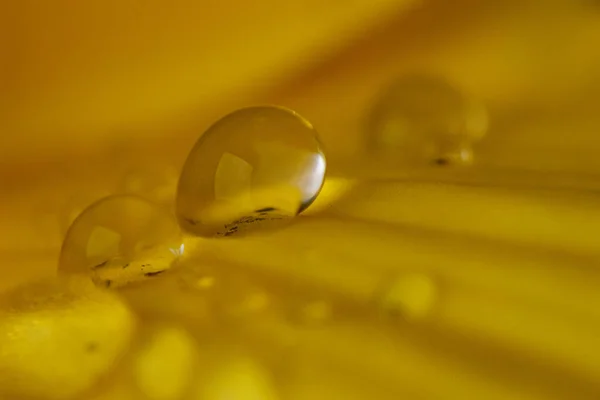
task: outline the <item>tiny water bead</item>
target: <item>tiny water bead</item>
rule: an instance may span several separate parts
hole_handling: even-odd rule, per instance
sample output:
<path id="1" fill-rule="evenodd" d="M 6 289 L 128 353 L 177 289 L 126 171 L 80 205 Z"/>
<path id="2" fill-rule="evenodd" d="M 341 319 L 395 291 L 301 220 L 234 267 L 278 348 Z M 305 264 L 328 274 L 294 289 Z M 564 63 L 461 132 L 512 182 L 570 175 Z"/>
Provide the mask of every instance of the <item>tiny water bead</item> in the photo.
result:
<path id="1" fill-rule="evenodd" d="M 408 75 L 396 81 L 377 101 L 370 115 L 368 126 L 368 146 L 373 155 L 392 159 L 414 165 L 424 164 L 445 165 L 469 165 L 473 160 L 473 145 L 485 135 L 488 124 L 488 118 L 486 110 L 482 103 L 463 93 L 447 81 L 433 76 L 419 75 Z"/>
<path id="2" fill-rule="evenodd" d="M 115 195 L 101 199 L 84 210 L 75 220 L 69 229 L 63 242 L 59 263 L 59 273 L 89 275 L 96 284 L 107 287 L 118 287 L 128 283 L 153 277 L 169 269 L 184 251 L 181 233 L 176 220 L 170 213 L 159 206 L 139 197 L 131 195 Z"/>
<path id="3" fill-rule="evenodd" d="M 321 189 L 325 176 L 326 162 L 315 131 L 311 124 L 293 111 L 278 107 L 261 106 L 240 109 L 224 117 L 211 126 L 198 141 L 188 156 L 181 174 L 177 191 L 176 206 L 179 222 L 183 229 L 198 236 L 209 237 L 238 235 L 245 232 L 278 225 L 302 212 L 315 200 Z"/>

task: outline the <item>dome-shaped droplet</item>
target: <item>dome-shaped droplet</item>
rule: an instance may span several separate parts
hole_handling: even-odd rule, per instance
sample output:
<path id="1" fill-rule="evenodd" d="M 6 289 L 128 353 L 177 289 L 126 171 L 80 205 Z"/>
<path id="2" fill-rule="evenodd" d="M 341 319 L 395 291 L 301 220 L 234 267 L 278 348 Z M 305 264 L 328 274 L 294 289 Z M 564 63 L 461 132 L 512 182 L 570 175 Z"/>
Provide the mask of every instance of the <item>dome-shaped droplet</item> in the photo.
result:
<path id="1" fill-rule="evenodd" d="M 108 287 L 120 286 L 130 282 L 155 276 L 168 269 L 171 265 L 183 252 L 183 246 L 181 234 L 174 216 L 159 206 L 139 197 L 130 195 L 116 195 L 102 199 L 85 209 L 74 221 L 67 233 L 62 246 L 59 265 L 59 273 L 80 273 L 89 274 L 96 284 Z"/>
<path id="2" fill-rule="evenodd" d="M 187 158 L 179 182 L 176 203 L 178 218 L 181 226 L 187 231 L 199 236 L 228 236 L 286 220 L 300 213 L 312 203 L 318 194 L 324 181 L 326 163 L 314 129 L 307 121 L 292 111 L 282 108 L 265 106 L 245 108 L 227 115 L 210 127 L 198 141 Z"/>
<path id="3" fill-rule="evenodd" d="M 410 75 L 402 78 L 392 84 L 376 102 L 369 119 L 368 130 L 368 144 L 372 155 L 395 160 L 413 165 L 425 164 L 446 165 L 466 165 L 471 163 L 473 158 L 473 144 L 485 135 L 488 123 L 487 113 L 482 103 L 468 96 L 446 81 L 432 76 Z"/>

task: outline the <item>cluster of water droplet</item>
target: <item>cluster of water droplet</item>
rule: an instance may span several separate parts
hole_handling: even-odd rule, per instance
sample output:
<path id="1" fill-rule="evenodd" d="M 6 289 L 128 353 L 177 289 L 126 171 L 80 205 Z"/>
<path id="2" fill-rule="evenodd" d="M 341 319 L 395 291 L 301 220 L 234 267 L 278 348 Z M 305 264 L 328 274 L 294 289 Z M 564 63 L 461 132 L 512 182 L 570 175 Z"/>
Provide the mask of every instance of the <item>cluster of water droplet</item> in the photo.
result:
<path id="1" fill-rule="evenodd" d="M 219 119 L 199 139 L 188 155 L 176 185 L 176 172 L 158 170 L 153 174 L 130 173 L 118 188 L 118 194 L 103 194 L 90 205 L 90 197 L 75 198 L 60 220 L 61 230 L 65 232 L 58 267 L 60 279 L 45 286 L 0 299 L 0 309 L 17 309 L 19 304 L 42 325 L 59 337 L 62 350 L 70 354 L 76 367 L 83 366 L 82 372 L 75 368 L 63 371 L 60 363 L 47 363 L 59 375 L 72 378 L 64 389 L 65 397 L 82 390 L 97 376 L 104 374 L 129 344 L 134 331 L 135 318 L 120 298 L 91 284 L 104 288 L 116 288 L 160 276 L 177 264 L 184 252 L 184 232 L 193 236 L 217 239 L 281 227 L 308 208 L 317 198 L 325 182 L 326 160 L 315 130 L 311 124 L 293 111 L 280 107 L 264 106 L 240 109 Z M 482 106 L 442 81 L 425 77 L 407 77 L 397 82 L 378 102 L 372 113 L 368 148 L 374 155 L 438 164 L 469 164 L 472 159 L 472 145 L 484 135 L 487 121 Z M 189 374 L 198 361 L 194 341 L 184 329 L 158 326 L 145 333 L 149 340 L 139 347 L 138 358 L 128 359 L 139 392 L 150 398 L 178 399 L 190 389 L 194 377 Z M 186 279 L 185 286 L 205 296 L 222 317 L 243 320 L 243 315 L 277 315 L 277 295 L 233 272 L 198 273 L 193 267 L 178 277 Z M 390 315 L 400 315 L 406 319 L 422 318 L 429 313 L 437 297 L 436 287 L 427 276 L 406 274 L 387 281 L 378 294 L 378 307 Z M 219 397 L 237 394 L 230 383 L 232 374 L 250 379 L 246 384 L 265 399 L 271 391 L 258 367 L 235 361 L 232 372 L 224 366 L 215 372 L 212 386 L 202 389 L 201 395 Z M 143 289 L 122 294 L 132 304 L 139 301 L 156 312 L 161 306 L 172 309 L 188 307 L 198 298 L 180 294 L 186 290 L 178 285 L 173 292 L 166 278 L 165 286 L 147 297 L 148 285 L 130 286 Z M 293 321 L 307 325 L 317 325 L 334 314 L 334 305 L 320 295 L 309 301 L 295 301 Z M 41 368 L 24 368 L 18 354 L 8 359 L 6 370 L 14 370 L 29 379 L 45 379 Z M 14 341 L 13 327 L 25 326 L 26 320 L 17 319 L 0 330 L 0 335 Z M 69 324 L 48 317 L 46 305 L 52 309 L 69 311 L 62 316 Z M 86 329 L 81 329 L 72 310 L 75 303 L 81 315 L 88 313 Z M 17 345 L 28 346 L 36 337 L 21 336 Z M 15 393 L 25 390 L 15 378 Z M 58 359 L 55 353 L 46 353 L 50 361 Z M 156 299 L 156 293 L 173 297 Z M 40 393 L 24 391 L 35 397 Z"/>
<path id="2" fill-rule="evenodd" d="M 79 213 L 71 212 L 67 219 L 71 223 L 63 242 L 59 265 L 59 273 L 87 274 L 96 284 L 107 287 L 116 287 L 158 275 L 170 268 L 184 251 L 181 229 L 195 236 L 208 237 L 226 237 L 282 225 L 307 208 L 316 198 L 324 182 L 326 162 L 314 129 L 310 123 L 291 110 L 266 106 L 245 108 L 225 116 L 210 127 L 200 138 L 188 156 L 180 176 L 175 198 L 175 216 L 163 205 L 169 197 L 167 190 L 172 179 L 164 174 L 156 178 L 161 184 L 160 191 L 147 183 L 153 179 L 144 176 L 130 175 L 120 189 L 127 194 L 112 195 L 97 201 Z"/>
<path id="3" fill-rule="evenodd" d="M 167 270 L 184 251 L 181 230 L 191 235 L 208 238 L 234 236 L 281 226 L 306 209 L 317 197 L 324 183 L 326 163 L 315 129 L 310 123 L 293 111 L 281 107 L 261 106 L 240 109 L 225 116 L 208 128 L 189 153 L 175 187 L 174 173 L 162 173 L 154 179 L 160 183 L 160 189 L 152 185 L 153 177 L 130 175 L 119 189 L 124 194 L 105 197 L 85 209 L 76 218 L 74 212 L 66 213 L 65 224 L 72 221 L 63 243 L 59 266 L 60 273 L 86 273 L 99 285 L 113 287 L 154 276 Z M 465 165 L 473 161 L 472 145 L 484 135 L 487 125 L 486 113 L 481 104 L 461 92 L 445 81 L 429 76 L 407 76 L 393 83 L 376 103 L 370 115 L 368 151 L 378 158 L 391 158 L 415 163 L 454 164 Z M 175 198 L 174 215 L 164 204 Z"/>

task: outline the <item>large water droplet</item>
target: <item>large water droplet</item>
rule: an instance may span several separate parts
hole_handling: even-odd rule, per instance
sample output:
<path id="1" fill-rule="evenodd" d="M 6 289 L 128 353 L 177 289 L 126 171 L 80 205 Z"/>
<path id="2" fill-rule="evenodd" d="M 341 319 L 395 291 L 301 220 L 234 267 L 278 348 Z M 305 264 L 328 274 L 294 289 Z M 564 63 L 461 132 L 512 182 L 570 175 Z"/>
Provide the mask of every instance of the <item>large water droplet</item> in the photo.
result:
<path id="1" fill-rule="evenodd" d="M 307 121 L 292 111 L 282 108 L 265 106 L 245 108 L 227 115 L 212 125 L 198 141 L 187 158 L 179 182 L 176 201 L 177 213 L 181 225 L 187 232 L 206 237 L 235 235 L 245 231 L 278 224 L 300 213 L 314 201 L 323 185 L 326 163 L 314 129 Z"/>
<path id="2" fill-rule="evenodd" d="M 393 83 L 377 102 L 370 116 L 368 135 L 369 148 L 375 156 L 387 158 L 414 165 L 424 164 L 445 165 L 469 165 L 473 159 L 473 144 L 485 135 L 488 124 L 487 113 L 482 103 L 468 96 L 446 81 L 432 76 L 418 75 L 408 75 Z"/>
<path id="3" fill-rule="evenodd" d="M 157 205 L 139 197 L 128 195 L 116 195 L 102 199 L 85 209 L 74 221 L 67 233 L 62 246 L 59 265 L 59 273 L 79 273 L 88 274 L 96 284 L 111 287 L 121 286 L 127 283 L 155 276 L 168 269 L 175 260 L 182 254 L 184 249 L 180 231 L 174 216 Z"/>

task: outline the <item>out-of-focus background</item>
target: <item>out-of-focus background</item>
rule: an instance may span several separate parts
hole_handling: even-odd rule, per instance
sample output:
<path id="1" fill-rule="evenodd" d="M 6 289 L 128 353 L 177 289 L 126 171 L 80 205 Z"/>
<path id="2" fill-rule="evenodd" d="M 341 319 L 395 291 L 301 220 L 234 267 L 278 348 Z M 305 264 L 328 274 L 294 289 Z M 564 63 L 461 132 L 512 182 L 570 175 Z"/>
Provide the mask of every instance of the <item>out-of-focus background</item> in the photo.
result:
<path id="1" fill-rule="evenodd" d="M 600 210 L 592 194 L 599 188 L 600 156 L 600 2 L 592 0 L 355 0 L 347 1 L 127 0 L 1 1 L 0 7 L 0 287 L 55 273 L 60 243 L 74 210 L 114 190 L 131 173 L 140 181 L 173 181 L 193 143 L 214 120 L 238 107 L 269 102 L 293 108 L 313 123 L 318 131 L 333 170 L 365 152 L 365 119 L 381 92 L 400 75 L 416 72 L 444 77 L 481 102 L 489 112 L 489 130 L 476 149 L 477 162 L 474 168 L 502 176 L 503 183 L 530 174 L 549 185 L 572 186 L 579 191 L 559 198 L 546 208 L 539 193 L 530 204 L 502 194 L 484 198 L 478 194 L 437 188 L 411 195 L 397 207 L 416 208 L 411 223 L 451 231 L 454 222 L 474 235 L 484 234 L 521 244 L 523 239 L 536 248 L 535 240 L 567 254 L 574 253 L 592 267 L 597 267 L 597 232 Z M 591 383 L 600 376 L 596 351 L 584 368 Z M 491 210 L 481 203 L 497 205 L 489 226 L 476 221 Z M 568 296 L 576 296 L 578 286 L 574 283 Z M 469 218 L 460 211 L 477 208 Z"/>
<path id="2" fill-rule="evenodd" d="M 600 170 L 600 158 L 596 157 L 600 77 L 600 4 L 591 0 L 489 1 L 383 0 L 322 3 L 308 0 L 295 2 L 179 1 L 128 0 L 124 1 L 50 2 L 28 0 L 3 3 L 1 11 L 0 106 L 0 151 L 2 186 L 2 250 L 37 249 L 34 229 L 23 225 L 32 212 L 27 207 L 32 201 L 49 202 L 71 182 L 94 182 L 141 164 L 171 163 L 177 168 L 193 142 L 213 120 L 237 107 L 259 103 L 276 103 L 294 108 L 315 124 L 331 157 L 350 156 L 362 149 L 362 122 L 376 95 L 392 80 L 406 72 L 426 72 L 443 76 L 484 101 L 491 113 L 491 132 L 478 150 L 481 163 L 508 168 L 539 169 L 588 174 Z"/>

